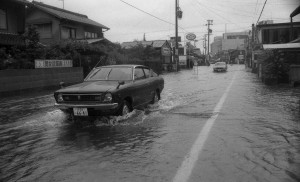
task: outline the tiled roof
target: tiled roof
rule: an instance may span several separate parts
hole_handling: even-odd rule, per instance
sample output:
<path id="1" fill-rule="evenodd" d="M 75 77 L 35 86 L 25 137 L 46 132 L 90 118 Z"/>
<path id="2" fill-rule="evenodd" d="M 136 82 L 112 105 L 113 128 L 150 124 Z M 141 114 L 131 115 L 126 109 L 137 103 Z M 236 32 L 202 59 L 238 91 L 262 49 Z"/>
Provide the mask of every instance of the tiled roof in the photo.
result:
<path id="1" fill-rule="evenodd" d="M 151 41 L 134 41 L 132 42 L 123 42 L 121 45 L 121 47 L 126 49 L 134 47 L 138 45 L 138 44 L 142 44 L 144 46 L 151 46 L 153 42 Z"/>
<path id="2" fill-rule="evenodd" d="M 24 45 L 25 43 L 24 39 L 20 35 L 11 33 L 0 32 L 0 45 Z"/>
<path id="3" fill-rule="evenodd" d="M 290 17 L 293 17 L 299 14 L 300 14 L 300 6 L 298 6 L 290 15 Z"/>
<path id="4" fill-rule="evenodd" d="M 151 46 L 155 48 L 161 48 L 167 41 L 167 45 L 168 44 L 171 46 L 169 41 L 165 40 L 155 40 L 151 41 L 139 41 L 127 42 L 123 42 L 121 45 L 121 47 L 126 49 L 134 47 L 138 45 L 138 44 L 142 44 L 144 47 L 147 46 Z"/>
<path id="5" fill-rule="evenodd" d="M 41 3 L 34 1 L 32 3 L 35 7 L 52 15 L 60 19 L 65 19 L 85 24 L 103 28 L 105 29 L 109 29 L 109 28 L 99 23 L 88 18 L 88 16 L 81 14 L 73 12 L 66 10 Z"/>
<path id="6" fill-rule="evenodd" d="M 99 38 L 95 39 L 89 39 L 75 40 L 77 41 L 86 43 L 91 44 L 93 44 L 101 42 L 105 43 L 114 44 L 112 42 L 105 38 Z"/>
<path id="7" fill-rule="evenodd" d="M 155 48 L 159 48 L 163 46 L 166 42 L 166 40 L 154 40 L 153 43 L 152 47 L 153 46 Z"/>
<path id="8" fill-rule="evenodd" d="M 24 4 L 25 5 L 30 4 L 30 2 L 26 0 L 11 0 L 11 1 Z"/>

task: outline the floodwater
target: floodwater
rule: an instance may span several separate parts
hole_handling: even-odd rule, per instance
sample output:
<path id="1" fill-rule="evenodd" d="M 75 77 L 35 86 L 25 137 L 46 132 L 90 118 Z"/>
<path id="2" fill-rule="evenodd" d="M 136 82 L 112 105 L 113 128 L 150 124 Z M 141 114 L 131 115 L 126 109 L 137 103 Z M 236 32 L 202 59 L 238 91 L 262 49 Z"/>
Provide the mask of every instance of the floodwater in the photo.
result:
<path id="1" fill-rule="evenodd" d="M 214 109 L 230 82 L 235 79 L 221 110 L 193 167 L 188 181 L 284 181 L 300 181 L 300 88 L 291 88 L 287 85 L 269 86 L 263 85 L 256 75 L 245 70 L 244 66 L 234 65 L 229 67 L 227 73 L 212 73 L 212 67 L 198 67 L 198 75 L 196 70 L 183 70 L 178 73 L 171 73 L 163 75 L 165 82 L 165 88 L 158 103 L 149 106 L 143 110 L 136 110 L 124 117 L 99 118 L 92 123 L 83 120 L 81 125 L 76 125 L 62 112 L 54 107 L 54 100 L 51 93 L 23 98 L 15 97 L 1 99 L 0 110 L 0 181 L 131 181 L 172 181 L 182 163 L 208 119 L 214 115 Z"/>

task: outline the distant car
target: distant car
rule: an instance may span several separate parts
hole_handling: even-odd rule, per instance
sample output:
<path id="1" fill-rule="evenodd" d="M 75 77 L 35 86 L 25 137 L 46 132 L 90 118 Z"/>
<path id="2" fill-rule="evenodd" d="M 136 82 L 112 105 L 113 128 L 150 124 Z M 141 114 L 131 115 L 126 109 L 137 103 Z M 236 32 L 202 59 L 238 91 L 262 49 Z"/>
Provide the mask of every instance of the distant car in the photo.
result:
<path id="1" fill-rule="evenodd" d="M 112 65 L 110 66 L 106 66 L 94 68 L 85 79 L 83 83 L 78 84 L 57 90 L 54 95 L 56 101 L 55 105 L 62 110 L 75 116 L 90 116 L 113 115 L 125 115 L 134 109 L 147 104 L 156 102 L 160 99 L 160 95 L 164 87 L 164 79 L 156 74 L 153 70 L 145 66 L 139 65 Z"/>
<path id="2" fill-rule="evenodd" d="M 220 72 L 225 71 L 226 73 L 227 69 L 227 65 L 226 62 L 216 62 L 213 67 L 213 71 L 216 72 Z"/>

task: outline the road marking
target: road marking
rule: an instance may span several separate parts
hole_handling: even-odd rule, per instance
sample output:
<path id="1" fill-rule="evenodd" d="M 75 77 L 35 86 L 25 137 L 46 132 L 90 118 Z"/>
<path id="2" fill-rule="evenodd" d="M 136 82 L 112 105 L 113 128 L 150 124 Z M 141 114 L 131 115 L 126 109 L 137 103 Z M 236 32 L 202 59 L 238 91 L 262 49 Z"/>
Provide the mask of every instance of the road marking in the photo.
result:
<path id="1" fill-rule="evenodd" d="M 213 111 L 214 115 L 207 120 L 204 126 L 198 136 L 190 151 L 185 157 L 173 180 L 173 182 L 184 182 L 188 181 L 189 178 L 197 161 L 199 156 L 206 141 L 208 137 L 210 131 L 215 121 L 216 120 L 223 105 L 233 84 L 237 74 L 237 72 L 236 72 L 233 77 L 230 83 L 219 101 L 215 107 Z"/>

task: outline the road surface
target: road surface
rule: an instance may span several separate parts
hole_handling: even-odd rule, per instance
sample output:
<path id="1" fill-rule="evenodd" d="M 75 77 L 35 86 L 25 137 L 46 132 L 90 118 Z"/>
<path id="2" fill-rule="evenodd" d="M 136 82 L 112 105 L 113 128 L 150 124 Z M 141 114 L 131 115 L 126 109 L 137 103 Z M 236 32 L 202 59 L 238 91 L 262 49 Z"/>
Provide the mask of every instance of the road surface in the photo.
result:
<path id="1" fill-rule="evenodd" d="M 2 98 L 0 106 L 0 181 L 99 181 L 124 181 L 132 182 L 169 181 L 210 182 L 229 181 L 293 182 L 300 181 L 300 111 L 299 104 L 300 88 L 291 88 L 287 85 L 269 86 L 262 84 L 255 74 L 246 71 L 244 66 L 238 65 L 228 66 L 228 73 L 212 73 L 212 67 L 198 67 L 198 73 L 194 70 L 182 70 L 177 73 L 170 73 L 163 76 L 165 80 L 165 88 L 158 103 L 141 110 L 134 110 L 130 115 L 123 117 L 99 118 L 93 124 L 84 120 L 82 125 L 76 125 L 63 113 L 54 107 L 54 101 L 52 93 L 19 97 Z"/>

